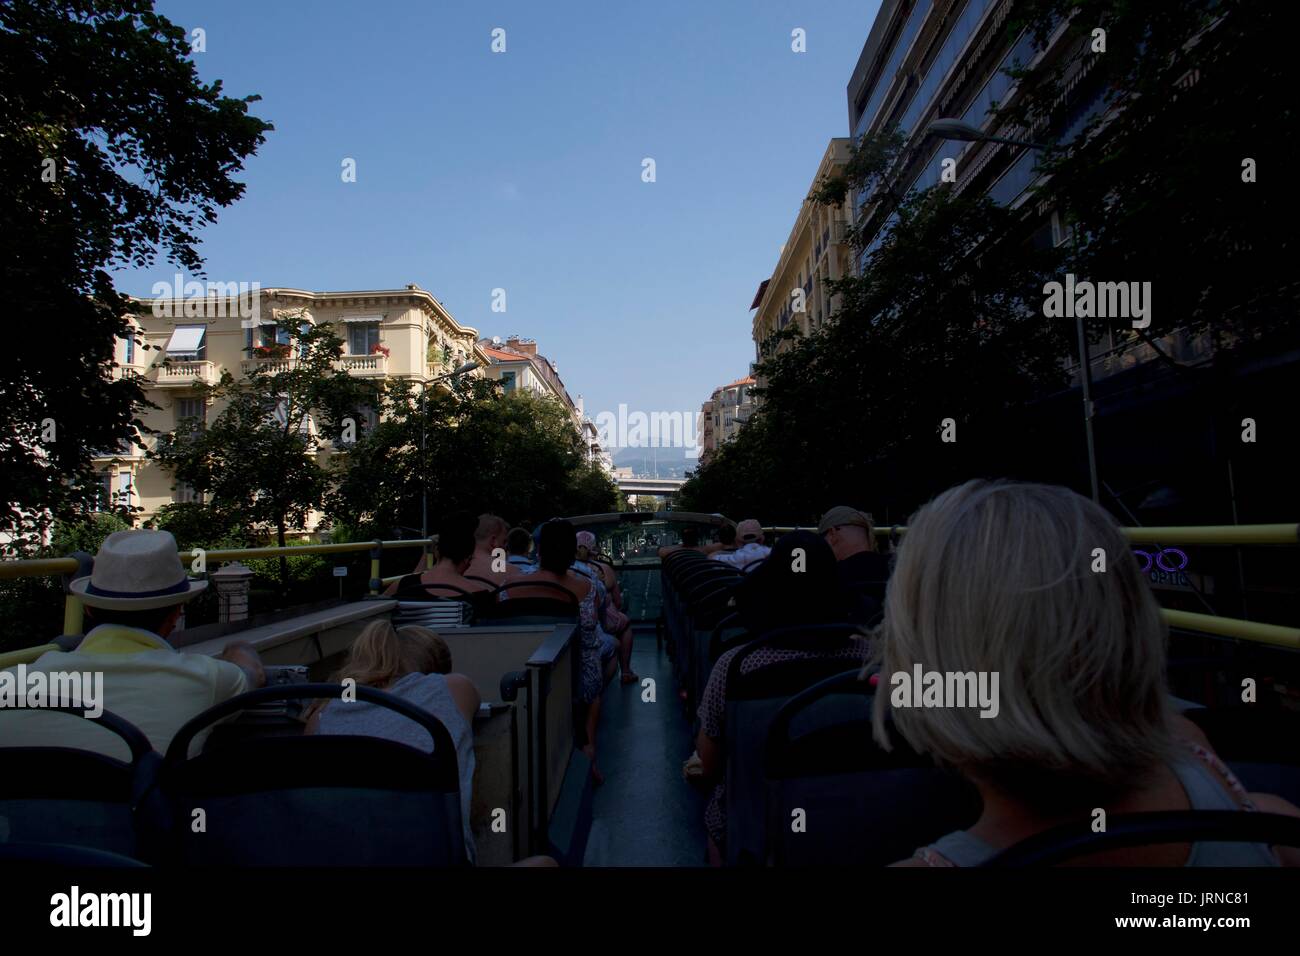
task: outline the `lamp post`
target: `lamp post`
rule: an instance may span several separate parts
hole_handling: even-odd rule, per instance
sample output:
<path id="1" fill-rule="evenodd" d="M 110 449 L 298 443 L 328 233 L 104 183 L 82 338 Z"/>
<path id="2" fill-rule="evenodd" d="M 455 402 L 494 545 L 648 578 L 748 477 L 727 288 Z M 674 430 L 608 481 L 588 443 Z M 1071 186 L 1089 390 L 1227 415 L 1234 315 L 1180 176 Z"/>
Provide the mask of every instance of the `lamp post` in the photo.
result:
<path id="1" fill-rule="evenodd" d="M 1083 318 L 1076 313 L 1076 328 L 1079 346 L 1080 362 L 1080 376 L 1091 495 L 1093 502 L 1099 502 L 1099 485 L 1092 420 L 1093 414 L 1093 405 L 1091 397 L 1091 359 Z M 1000 143 L 1040 150 L 1051 150 L 1051 145 L 1029 141 L 988 135 L 978 128 L 957 119 L 949 118 L 939 118 L 930 123 L 926 131 L 927 136 L 938 136 L 955 141 Z"/>
<path id="2" fill-rule="evenodd" d="M 427 468 L 425 462 L 425 456 L 427 444 L 427 407 L 426 396 L 428 386 L 441 381 L 457 378 L 478 368 L 481 364 L 476 361 L 470 361 L 450 372 L 430 379 L 424 378 L 420 379 L 421 385 L 421 478 L 422 490 L 421 539 L 428 540 L 427 487 Z"/>

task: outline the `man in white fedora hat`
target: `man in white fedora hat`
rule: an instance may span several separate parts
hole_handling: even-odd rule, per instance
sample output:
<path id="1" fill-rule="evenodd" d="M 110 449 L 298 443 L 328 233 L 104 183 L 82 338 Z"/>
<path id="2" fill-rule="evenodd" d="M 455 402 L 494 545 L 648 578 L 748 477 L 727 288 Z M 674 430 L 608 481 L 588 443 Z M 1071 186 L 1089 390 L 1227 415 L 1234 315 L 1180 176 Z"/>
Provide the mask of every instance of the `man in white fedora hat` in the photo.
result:
<path id="1" fill-rule="evenodd" d="M 102 673 L 103 708 L 138 726 L 160 753 L 165 751 L 177 731 L 191 718 L 214 705 L 265 683 L 264 673 L 256 651 L 245 642 L 228 646 L 220 657 L 178 652 L 165 640 L 180 619 L 184 604 L 206 588 L 208 582 L 189 580 L 179 559 L 176 541 L 168 531 L 130 530 L 113 533 L 104 541 L 96 556 L 92 575 L 71 581 L 68 589 L 82 601 L 93 626 L 73 652 L 49 651 L 27 667 L 28 674 Z M 0 738 L 9 746 L 56 746 L 97 751 L 121 759 L 130 759 L 126 746 L 116 735 L 95 726 L 93 721 L 47 714 L 31 709 L 0 710 Z M 203 745 L 201 738 L 195 740 L 195 751 Z"/>

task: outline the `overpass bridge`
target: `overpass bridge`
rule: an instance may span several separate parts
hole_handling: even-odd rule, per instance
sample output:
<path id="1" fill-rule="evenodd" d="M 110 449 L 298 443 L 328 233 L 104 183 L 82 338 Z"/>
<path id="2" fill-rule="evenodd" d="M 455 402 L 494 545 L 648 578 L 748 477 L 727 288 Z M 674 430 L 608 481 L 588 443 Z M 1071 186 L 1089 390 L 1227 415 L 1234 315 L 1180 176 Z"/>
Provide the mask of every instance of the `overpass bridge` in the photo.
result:
<path id="1" fill-rule="evenodd" d="M 632 477 L 617 477 L 616 482 L 619 490 L 625 493 L 637 494 L 673 496 L 677 493 L 685 482 L 685 478 L 654 478 Z"/>

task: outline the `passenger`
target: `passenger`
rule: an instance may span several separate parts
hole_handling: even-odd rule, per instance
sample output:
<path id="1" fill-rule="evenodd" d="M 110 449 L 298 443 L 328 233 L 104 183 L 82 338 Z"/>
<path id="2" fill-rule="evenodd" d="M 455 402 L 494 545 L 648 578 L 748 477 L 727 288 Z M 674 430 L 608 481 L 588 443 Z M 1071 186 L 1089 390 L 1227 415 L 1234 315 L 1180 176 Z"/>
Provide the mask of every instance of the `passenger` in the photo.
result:
<path id="1" fill-rule="evenodd" d="M 510 526 L 498 516 L 486 513 L 480 516 L 475 533 L 475 547 L 472 561 L 464 576 L 470 579 L 481 578 L 481 583 L 486 586 L 495 587 L 505 583 L 508 578 L 505 563 L 505 552 Z"/>
<path id="2" fill-rule="evenodd" d="M 890 560 L 875 550 L 873 521 L 868 514 L 847 506 L 837 506 L 827 511 L 819 522 L 818 533 L 823 535 L 836 557 L 838 573 L 847 592 L 860 597 L 860 606 L 854 613 L 854 620 L 865 625 L 874 625 L 878 620 L 890 572 Z"/>
<path id="3" fill-rule="evenodd" d="M 736 527 L 729 522 L 720 526 L 717 534 L 718 540 L 700 548 L 705 554 L 730 553 L 737 550 L 736 539 Z"/>
<path id="4" fill-rule="evenodd" d="M 745 519 L 736 528 L 737 538 L 742 544 L 733 552 L 719 552 L 712 555 L 710 559 L 731 565 L 745 571 L 767 558 L 772 549 L 764 544 L 764 534 L 760 523 L 755 519 Z"/>
<path id="5" fill-rule="evenodd" d="M 547 588 L 529 589 L 528 582 L 542 581 L 561 585 L 577 599 L 581 647 L 579 686 L 574 690 L 578 700 L 587 707 L 585 744 L 582 749 L 591 762 L 591 773 L 596 784 L 604 780 L 596 765 L 596 730 L 599 718 L 601 695 L 605 683 L 611 679 L 617 666 L 617 643 L 598 626 L 597 588 L 592 580 L 572 569 L 577 553 L 576 534 L 572 523 L 562 519 L 554 519 L 541 525 L 538 530 L 539 545 L 537 569 L 530 575 L 514 577 L 506 597 L 554 597 L 554 592 Z"/>
<path id="6" fill-rule="evenodd" d="M 360 685 L 388 692 L 432 714 L 445 726 L 455 744 L 460 783 L 462 825 L 468 857 L 473 863 L 476 854 L 470 823 L 470 810 L 475 762 L 473 747 L 473 721 L 480 704 L 480 693 L 464 674 L 439 672 L 442 667 L 450 668 L 450 654 L 445 643 L 427 628 L 405 627 L 397 632 L 387 620 L 370 623 L 353 642 L 344 665 L 331 679 L 337 683 L 349 678 Z M 311 711 L 304 733 L 374 736 L 396 741 L 426 752 L 433 752 L 433 741 L 428 731 L 413 721 L 387 708 L 358 700 L 333 700 L 316 702 Z"/>
<path id="7" fill-rule="evenodd" d="M 392 583 L 384 593 L 389 596 L 398 594 L 416 600 L 428 600 L 440 598 L 457 599 L 457 591 L 477 592 L 489 590 L 493 585 L 469 579 L 463 576 L 470 565 L 474 552 L 476 520 L 470 515 L 462 513 L 449 516 L 438 538 L 438 551 L 439 559 L 433 568 L 418 575 L 408 575 Z M 432 587 L 424 591 L 419 588 L 423 586 L 446 585 L 447 588 Z"/>
<path id="8" fill-rule="evenodd" d="M 176 651 L 166 640 L 180 620 L 184 604 L 206 589 L 207 581 L 190 581 L 178 557 L 178 548 L 172 533 L 155 530 L 125 530 L 108 535 L 96 555 L 92 575 L 71 581 L 69 589 L 85 606 L 92 628 L 73 652 L 50 651 L 26 666 L 29 672 L 102 674 L 102 697 L 98 704 L 138 727 L 157 751 L 165 753 L 177 731 L 188 721 L 213 706 L 266 683 L 258 653 L 246 642 L 231 642 L 218 657 Z M 129 761 L 127 746 L 116 736 L 94 726 L 94 721 L 52 716 L 37 709 L 0 710 L 0 738 L 6 746 L 73 748 L 92 751 Z M 211 728 L 194 737 L 191 752 L 199 752 Z"/>
<path id="9" fill-rule="evenodd" d="M 736 609 L 744 626 L 754 637 L 782 627 L 839 623 L 844 620 L 850 604 L 839 581 L 832 551 L 822 539 L 810 531 L 796 531 L 782 536 L 768 558 L 737 586 L 735 598 Z M 704 818 L 709 837 L 709 858 L 711 865 L 721 865 L 725 849 L 726 801 L 722 760 L 725 750 L 726 677 L 732 661 L 744 648 L 739 647 L 721 654 L 714 666 L 701 699 L 699 711 L 700 727 L 690 773 L 707 781 L 717 781 Z M 827 657 L 844 658 L 846 670 L 866 658 L 865 642 L 846 638 L 844 645 L 830 649 L 813 648 L 806 651 L 761 649 L 747 655 L 741 666 L 746 673 L 786 661 Z M 802 558 L 794 554 L 795 548 L 803 550 Z"/>
<path id="10" fill-rule="evenodd" d="M 530 557 L 533 547 L 533 541 L 530 532 L 522 527 L 515 527 L 508 532 L 506 547 L 508 564 L 517 568 L 533 568 L 533 563 Z"/>
<path id="11" fill-rule="evenodd" d="M 599 626 L 608 635 L 612 635 L 618 643 L 621 675 L 621 684 L 625 686 L 639 681 L 639 676 L 631 670 L 631 655 L 633 647 L 633 633 L 629 617 L 622 611 L 622 600 L 617 576 L 609 565 L 592 559 L 596 553 L 596 540 L 594 534 L 588 531 L 577 532 L 577 557 L 572 568 L 597 583 L 598 594 Z"/>
<path id="12" fill-rule="evenodd" d="M 1273 795 L 1248 794 L 1195 726 L 1173 711 L 1165 682 L 1166 624 L 1122 532 L 1101 507 L 1063 487 L 974 480 L 943 493 L 915 514 L 898 555 L 874 656 L 882 664 L 875 722 L 877 738 L 888 749 L 884 718 L 889 705 L 898 731 L 913 747 L 962 772 L 983 795 L 983 814 L 969 830 L 950 833 L 896 866 L 974 866 L 1038 832 L 1072 821 L 1087 827 L 1096 807 L 1113 814 L 1187 810 L 1255 810 L 1300 815 L 1296 807 Z M 1089 864 L 1151 866 L 1255 866 L 1300 863 L 1296 849 L 1273 850 L 1263 844 L 1202 842 L 1116 849 L 1087 857 Z M 892 707 L 889 675 L 914 673 L 914 666 L 925 671 L 964 672 L 1000 677 L 997 716 L 985 717 L 983 706 Z M 1107 557 L 1105 572 L 1093 568 L 1098 548 Z"/>
<path id="13" fill-rule="evenodd" d="M 691 550 L 702 551 L 699 545 L 699 532 L 697 527 L 687 526 L 680 531 L 680 543 L 675 545 L 668 545 L 659 548 L 657 553 L 661 559 L 674 552 L 685 550 Z"/>

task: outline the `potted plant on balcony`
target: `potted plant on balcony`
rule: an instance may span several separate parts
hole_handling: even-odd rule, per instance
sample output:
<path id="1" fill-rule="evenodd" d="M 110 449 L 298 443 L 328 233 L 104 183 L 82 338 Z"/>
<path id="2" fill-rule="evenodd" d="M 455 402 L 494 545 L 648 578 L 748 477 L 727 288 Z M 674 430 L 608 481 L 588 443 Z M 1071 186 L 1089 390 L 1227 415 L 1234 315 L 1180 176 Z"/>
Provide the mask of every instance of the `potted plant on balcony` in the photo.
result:
<path id="1" fill-rule="evenodd" d="M 290 354 L 290 346 L 287 344 L 256 345 L 252 350 L 255 357 L 263 359 L 281 359 L 288 358 Z"/>
<path id="2" fill-rule="evenodd" d="M 386 346 L 377 342 L 370 350 L 370 355 L 379 355 L 388 358 L 390 354 L 390 349 Z"/>

